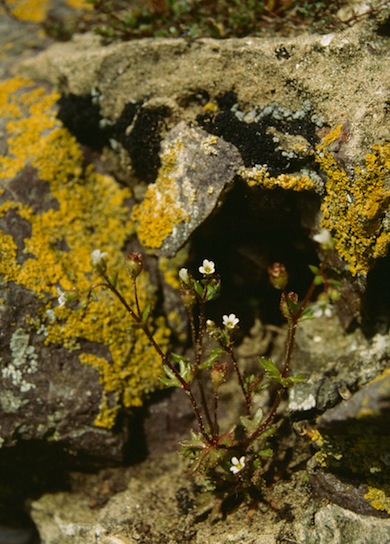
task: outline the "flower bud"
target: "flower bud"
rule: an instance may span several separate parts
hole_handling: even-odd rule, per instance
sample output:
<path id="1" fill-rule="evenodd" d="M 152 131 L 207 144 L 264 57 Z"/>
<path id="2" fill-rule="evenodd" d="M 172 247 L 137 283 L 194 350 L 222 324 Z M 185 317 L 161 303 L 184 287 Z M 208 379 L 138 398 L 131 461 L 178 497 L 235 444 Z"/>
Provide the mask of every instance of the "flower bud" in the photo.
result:
<path id="1" fill-rule="evenodd" d="M 196 293 L 191 289 L 182 288 L 180 291 L 183 303 L 186 308 L 192 308 L 195 304 L 197 300 Z"/>
<path id="2" fill-rule="evenodd" d="M 139 252 L 129 252 L 126 259 L 125 263 L 127 271 L 131 279 L 134 280 L 139 276 L 143 269 L 143 255 Z"/>
<path id="3" fill-rule="evenodd" d="M 226 381 L 227 369 L 227 363 L 224 363 L 216 362 L 211 370 L 211 380 L 215 389 L 218 390 L 219 386 Z"/>
<path id="4" fill-rule="evenodd" d="M 286 296 L 283 292 L 282 294 L 280 302 L 280 308 L 282 315 L 288 319 L 291 319 L 292 315 L 294 315 L 293 307 L 298 301 L 298 296 L 297 294 L 293 292 L 289 292 Z"/>
<path id="5" fill-rule="evenodd" d="M 223 336 L 221 329 L 217 326 L 215 322 L 209 319 L 206 322 L 206 326 L 207 332 L 212 339 L 216 340 L 220 340 Z"/>
<path id="6" fill-rule="evenodd" d="M 184 285 L 186 285 L 190 284 L 191 277 L 188 271 L 189 270 L 185 268 L 181 268 L 179 272 L 179 277 L 181 281 Z"/>
<path id="7" fill-rule="evenodd" d="M 284 265 L 278 262 L 274 262 L 271 266 L 268 267 L 268 272 L 270 283 L 277 289 L 283 290 L 286 288 L 288 281 L 288 274 L 286 269 Z"/>
<path id="8" fill-rule="evenodd" d="M 95 271 L 99 274 L 104 274 L 106 270 L 106 265 L 105 258 L 106 258 L 108 254 L 106 252 L 102 252 L 100 249 L 96 249 L 91 252 L 91 257 L 92 265 Z"/>

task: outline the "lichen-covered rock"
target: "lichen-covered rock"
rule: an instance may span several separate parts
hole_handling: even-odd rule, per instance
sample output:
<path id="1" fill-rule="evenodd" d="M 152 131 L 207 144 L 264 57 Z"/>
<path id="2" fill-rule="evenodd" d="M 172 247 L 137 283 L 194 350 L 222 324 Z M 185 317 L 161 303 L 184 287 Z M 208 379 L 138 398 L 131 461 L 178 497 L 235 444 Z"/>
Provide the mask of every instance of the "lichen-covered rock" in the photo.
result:
<path id="1" fill-rule="evenodd" d="M 387 254 L 390 240 L 389 203 L 389 156 L 387 127 L 389 123 L 385 89 L 389 86 L 388 60 L 385 39 L 377 35 L 373 24 L 362 24 L 339 33 L 323 36 L 306 34 L 293 38 L 228 40 L 218 41 L 207 39 L 189 43 L 184 40 L 152 39 L 101 47 L 94 36 L 75 37 L 73 43 L 56 45 L 23 66 L 24 71 L 61 85 L 68 97 L 92 96 L 98 101 L 104 127 L 111 131 L 107 139 L 116 148 L 105 156 L 120 163 L 130 182 L 135 173 L 150 181 L 158 168 L 151 156 L 157 157 L 158 144 L 148 131 L 154 122 L 147 104 L 158 103 L 160 116 L 168 129 L 176 125 L 179 119 L 197 123 L 209 133 L 233 144 L 239 151 L 245 166 L 240 173 L 250 187 L 272 189 L 313 191 L 321 195 L 321 225 L 332 231 L 338 253 L 351 275 L 365 277 L 377 260 Z M 149 164 L 139 165 L 135 148 L 143 150 Z M 160 125 L 154 136 L 162 139 L 164 130 Z M 185 224 L 184 216 L 179 214 L 178 220 Z M 365 45 L 371 41 L 375 44 L 372 48 Z"/>
<path id="2" fill-rule="evenodd" d="M 305 474 L 296 468 L 288 482 L 278 481 L 274 484 L 272 505 L 260 504 L 257 510 L 238 510 L 214 523 L 196 516 L 196 495 L 186 479 L 183 464 L 171 453 L 148 459 L 141 467 L 130 467 L 122 477 L 126 482 L 125 488 L 109 497 L 103 507 L 96 507 L 96 492 L 105 488 L 103 475 L 79 477 L 81 482 L 77 486 L 77 475 L 74 480 L 76 485 L 72 492 L 62 492 L 44 496 L 32 503 L 32 516 L 39 530 L 44 544 L 82 544 L 96 541 L 102 544 L 135 544 L 140 541 L 179 544 L 186 542 L 193 544 L 224 544 L 228 542 L 238 542 L 242 544 L 262 543 L 271 544 L 286 541 L 315 544 L 326 544 L 330 542 L 340 544 L 375 544 L 386 541 L 390 526 L 390 520 L 355 513 L 333 504 L 326 505 L 323 500 L 313 498 L 305 481 Z"/>
<path id="3" fill-rule="evenodd" d="M 387 541 L 390 529 L 390 520 L 380 520 L 357 514 L 333 504 L 330 504 L 320 508 L 310 520 L 308 517 L 302 520 L 302 525 L 300 521 L 293 523 L 297 528 L 296 538 L 298 542 L 303 542 L 306 544 L 352 544 L 356 543 L 363 544 L 374 544 Z"/>
<path id="4" fill-rule="evenodd" d="M 354 333 L 345 333 L 336 318 L 323 316 L 318 318 L 300 323 L 297 333 L 297 341 L 294 359 L 294 366 L 297 371 L 304 372 L 308 379 L 306 383 L 299 384 L 289 391 L 289 409 L 293 412 L 298 412 L 302 416 L 314 410 L 319 414 L 331 408 L 376 377 L 386 369 L 390 352 L 390 344 L 388 335 L 378 334 L 369 342 L 358 328 Z"/>
<path id="5" fill-rule="evenodd" d="M 360 513 L 387 517 L 390 513 L 389 478 L 389 463 L 390 435 L 388 426 L 390 407 L 390 378 L 388 368 L 379 376 L 363 387 L 348 399 L 328 410 L 319 418 L 317 427 L 320 434 L 312 436 L 319 450 L 309 464 L 310 481 L 317 493 L 342 506 Z"/>
<path id="6" fill-rule="evenodd" d="M 137 235 L 144 247 L 165 256 L 173 257 L 177 252 L 189 239 L 194 230 L 202 224 L 220 202 L 222 193 L 231 186 L 234 177 L 241 165 L 241 157 L 236 148 L 230 144 L 197 128 L 192 128 L 182 122 L 169 133 L 162 143 L 161 164 L 156 182 L 148 187 L 146 194 L 141 204 L 134 209 L 132 217 L 137 224 Z"/>
<path id="7" fill-rule="evenodd" d="M 157 387 L 160 365 L 142 333 L 127 326 L 131 324 L 124 308 L 106 292 L 99 292 L 86 309 L 76 304 L 65 307 L 57 301 L 62 291 L 74 288 L 81 292 L 98 280 L 91 263 L 91 252 L 96 249 L 108 252 L 107 265 L 117 271 L 123 269 L 123 252 L 134 230 L 130 217 L 130 191 L 119 187 L 113 178 L 98 172 L 75 140 L 56 118 L 54 107 L 59 95 L 25 79 L 15 78 L 0 83 L 0 105 L 2 132 L 0 163 L 1 193 L 0 197 L 1 353 L 0 437 L 2 445 L 11 446 L 20 440 L 49 438 L 66 446 L 70 451 L 108 458 L 122 458 L 124 434 L 105 431 L 113 426 L 120 407 L 130 408 L 141 405 L 144 397 Z M 145 274 L 140 281 L 142 304 L 154 304 L 154 290 Z M 168 333 L 162 320 L 156 323 L 156 337 L 163 347 L 167 342 Z M 125 274 L 119 274 L 118 287 L 128 289 Z"/>

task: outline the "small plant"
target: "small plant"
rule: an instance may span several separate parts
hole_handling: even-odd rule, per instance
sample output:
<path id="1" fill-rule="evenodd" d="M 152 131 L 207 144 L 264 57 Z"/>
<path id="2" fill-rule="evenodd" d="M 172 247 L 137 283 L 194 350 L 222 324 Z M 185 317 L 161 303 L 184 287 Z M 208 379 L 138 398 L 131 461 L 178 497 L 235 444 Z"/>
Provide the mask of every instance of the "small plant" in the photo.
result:
<path id="1" fill-rule="evenodd" d="M 328 307 L 329 301 L 337 299 L 337 282 L 326 277 L 323 266 L 310 268 L 315 276 L 303 299 L 299 301 L 297 294 L 288 290 L 288 272 L 282 263 L 275 263 L 267 270 L 271 284 L 281 291 L 280 308 L 288 324 L 284 355 L 280 368 L 270 358 L 258 357 L 259 372 L 255 374 L 242 373 L 235 354 L 235 337 L 239 324 L 239 319 L 234 313 L 223 315 L 219 324 L 206 318 L 206 304 L 219 296 L 221 281 L 214 262 L 205 258 L 199 269 L 200 279 L 195 278 L 185 267 L 179 271 L 180 289 L 182 300 L 188 313 L 193 350 L 192 358 L 180 354 L 165 352 L 157 343 L 148 324 L 150 308 L 140 308 L 137 279 L 145 267 L 142 253 L 128 253 L 125 264 L 132 287 L 134 301 L 131 306 L 117 287 L 117 274 L 113 279 L 108 275 L 105 253 L 95 249 L 91 256 L 94 269 L 101 279 L 88 290 L 87 298 L 91 297 L 100 288 L 108 289 L 121 303 L 129 314 L 132 326 L 138 327 L 146 336 L 160 358 L 164 374 L 160 379 L 164 386 L 181 388 L 190 401 L 197 423 L 197 429 L 191 430 L 189 438 L 180 443 L 180 453 L 191 460 L 190 472 L 199 478 L 204 491 L 212 493 L 214 504 L 219 506 L 230 497 L 240 500 L 255 501 L 259 499 L 267 464 L 273 454 L 269 440 L 277 431 L 282 421 L 276 415 L 285 390 L 306 379 L 302 376 L 289 373 L 297 326 L 300 320 L 310 317 Z M 243 413 L 238 415 L 236 424 L 227 429 L 221 428 L 219 409 L 221 386 L 232 377 L 236 378 L 242 397 Z M 60 306 L 81 296 L 76 291 L 58 292 Z M 324 288 L 320 302 L 308 304 L 317 286 L 322 284 Z M 271 398 L 270 406 L 266 408 L 258 403 L 263 390 L 269 391 Z M 318 234 L 318 242 L 326 249 L 332 241 L 326 232 Z"/>
<path id="2" fill-rule="evenodd" d="M 244 3 L 240 0 L 223 0 L 216 2 L 204 0 L 89 0 L 93 7 L 93 14 L 88 15 L 87 26 L 92 27 L 108 41 L 113 39 L 128 40 L 143 37 L 185 37 L 194 39 L 203 37 L 222 38 L 252 36 L 259 36 L 276 31 L 290 33 L 296 28 L 311 25 L 326 18 L 329 27 L 335 24 L 337 10 L 347 1 L 339 0 L 331 4 L 319 1 L 314 2 L 305 0 L 248 0 Z"/>

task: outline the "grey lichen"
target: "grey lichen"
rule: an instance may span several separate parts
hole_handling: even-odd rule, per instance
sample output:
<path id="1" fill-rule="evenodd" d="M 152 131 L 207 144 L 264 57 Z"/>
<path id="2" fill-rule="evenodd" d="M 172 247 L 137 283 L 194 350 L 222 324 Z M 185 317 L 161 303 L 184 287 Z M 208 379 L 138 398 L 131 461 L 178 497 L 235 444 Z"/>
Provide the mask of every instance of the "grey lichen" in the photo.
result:
<path id="1" fill-rule="evenodd" d="M 13 334 L 9 344 L 12 357 L 12 362 L 2 369 L 2 376 L 6 379 L 11 379 L 13 385 L 19 388 L 22 393 L 28 392 L 36 387 L 36 385 L 24 379 L 26 374 L 34 374 L 38 369 L 37 355 L 34 346 L 30 345 L 30 335 L 20 327 Z"/>

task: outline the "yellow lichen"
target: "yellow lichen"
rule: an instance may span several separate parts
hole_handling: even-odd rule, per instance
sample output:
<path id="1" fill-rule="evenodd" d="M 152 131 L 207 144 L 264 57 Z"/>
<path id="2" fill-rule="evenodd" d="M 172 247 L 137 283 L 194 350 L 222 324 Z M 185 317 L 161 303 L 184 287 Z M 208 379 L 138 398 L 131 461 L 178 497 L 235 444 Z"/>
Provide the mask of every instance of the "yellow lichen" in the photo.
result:
<path id="1" fill-rule="evenodd" d="M 39 23 L 43 22 L 46 18 L 51 9 L 55 7 L 53 0 L 5 0 L 6 5 L 14 17 L 24 22 Z M 79 10 L 88 10 L 92 8 L 91 4 L 88 3 L 88 0 L 67 0 L 68 7 Z"/>
<path id="2" fill-rule="evenodd" d="M 164 280 L 167 285 L 169 285 L 175 289 L 180 289 L 179 275 L 179 271 L 185 264 L 188 259 L 189 249 L 188 245 L 179 250 L 173 258 L 160 257 L 159 262 L 159 269 L 164 275 Z"/>
<path id="3" fill-rule="evenodd" d="M 261 187 L 267 189 L 281 188 L 285 190 L 302 191 L 311 191 L 315 188 L 315 184 L 309 177 L 304 175 L 284 174 L 274 177 L 270 175 L 267 165 L 260 168 L 255 167 L 253 168 L 244 168 L 240 169 L 239 174 L 247 183 L 249 187 Z"/>
<path id="4" fill-rule="evenodd" d="M 364 496 L 371 504 L 376 510 L 383 511 L 387 512 L 390 516 L 390 497 L 388 493 L 390 490 L 388 485 L 387 493 L 382 489 L 377 488 L 369 486 L 368 491 Z"/>
<path id="5" fill-rule="evenodd" d="M 179 196 L 180 194 L 180 189 L 177 183 L 177 177 L 179 174 L 178 155 L 183 145 L 180 141 L 170 145 L 161 158 L 161 165 L 156 182 L 148 187 L 146 194 L 142 203 L 134 207 L 132 218 L 138 224 L 137 231 L 138 237 L 144 247 L 153 249 L 160 248 L 167 237 L 172 234 L 174 228 L 182 222 L 187 221 L 189 217 L 187 212 L 181 208 Z"/>
<path id="6" fill-rule="evenodd" d="M 125 243 L 134 232 L 134 225 L 129 219 L 129 211 L 125 204 L 131 191 L 119 187 L 113 178 L 98 174 L 92 165 L 85 166 L 83 154 L 77 142 L 55 117 L 53 106 L 58 98 L 56 93 L 47 94 L 28 80 L 16 79 L 0 84 L 0 114 L 7 119 L 7 155 L 0 155 L 0 178 L 2 186 L 0 217 L 5 220 L 12 213 L 12 224 L 17 224 L 17 217 L 31 225 L 31 234 L 23 240 L 24 247 L 20 248 L 7 230 L 0 231 L 0 273 L 4 282 L 12 282 L 28 289 L 41 301 L 40 326 L 44 325 L 47 333 L 46 343 L 60 345 L 70 350 L 77 350 L 80 360 L 96 368 L 106 392 L 96 424 L 111 427 L 121 404 L 128 408 L 140 405 L 144 396 L 158 386 L 161 363 L 149 345 L 142 331 L 132 328 L 133 323 L 124 309 L 108 292 L 99 292 L 97 300 L 92 300 L 87 310 L 59 307 L 57 303 L 57 288 L 86 290 L 95 279 L 89 254 L 96 248 L 108 253 L 107 264 L 114 271 L 121 271 L 124 262 L 123 249 Z M 50 205 L 43 206 L 37 213 L 28 203 L 20 202 L 8 185 L 17 178 L 29 188 L 31 170 L 26 171 L 26 166 L 34 171 L 43 192 L 42 198 L 48 195 Z M 154 305 L 155 298 L 146 271 L 140 278 L 140 305 Z M 169 332 L 160 320 L 155 325 L 157 338 L 163 348 L 168 345 Z M 124 273 L 118 280 L 118 285 L 130 302 L 132 290 Z M 91 354 L 91 346 L 103 355 L 99 357 Z M 51 319 L 46 316 L 46 310 L 51 310 Z"/>
<path id="7" fill-rule="evenodd" d="M 6 4 L 11 11 L 14 17 L 15 17 L 22 21 L 38 23 L 44 21 L 50 7 L 50 0 L 6 0 Z"/>
<path id="8" fill-rule="evenodd" d="M 390 200 L 390 191 L 385 185 L 385 179 L 390 175 L 390 144 L 376 145 L 372 147 L 372 152 L 366 155 L 364 166 L 355 168 L 353 175 L 349 176 L 345 170 L 338 164 L 334 156 L 327 149 L 328 144 L 322 143 L 318 147 L 317 159 L 321 168 L 327 177 L 326 194 L 321 205 L 322 215 L 321 226 L 327 229 L 332 233 L 337 251 L 347 264 L 352 274 L 367 274 L 374 260 L 386 255 L 390 242 L 390 232 L 385 226 L 383 219 L 389 208 Z M 328 141 L 335 141 L 334 137 Z"/>

